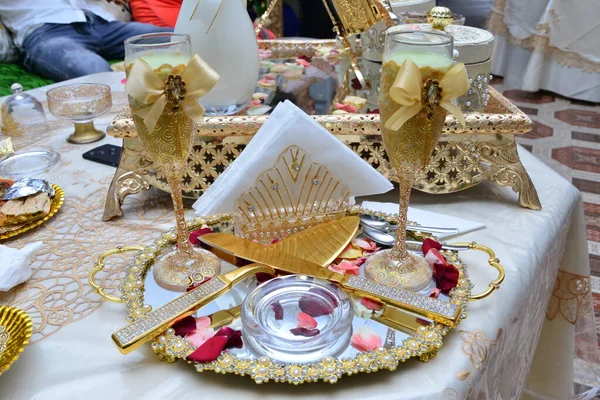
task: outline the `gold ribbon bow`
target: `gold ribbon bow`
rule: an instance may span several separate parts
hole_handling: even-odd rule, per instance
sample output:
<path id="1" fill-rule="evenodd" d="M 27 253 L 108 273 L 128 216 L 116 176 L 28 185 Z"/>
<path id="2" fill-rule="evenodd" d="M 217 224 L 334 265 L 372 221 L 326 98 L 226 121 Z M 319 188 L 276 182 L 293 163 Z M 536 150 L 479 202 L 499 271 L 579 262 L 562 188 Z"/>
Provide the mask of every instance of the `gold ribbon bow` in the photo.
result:
<path id="1" fill-rule="evenodd" d="M 402 106 L 386 121 L 385 128 L 393 130 L 399 130 L 403 124 L 418 113 L 425 106 L 422 102 L 424 86 L 419 68 L 412 60 L 405 60 L 397 73 L 395 80 L 389 91 L 390 98 Z M 465 120 L 461 109 L 449 101 L 462 95 L 467 92 L 470 87 L 466 70 L 464 64 L 460 63 L 453 66 L 439 81 L 439 87 L 441 90 L 441 95 L 438 104 L 449 112 L 455 115 L 461 124 L 465 126 Z"/>
<path id="2" fill-rule="evenodd" d="M 126 91 L 131 97 L 148 106 L 134 113 L 143 119 L 148 131 L 152 132 L 167 103 L 175 101 L 174 107 L 181 107 L 186 114 L 193 120 L 198 123 L 202 121 L 205 110 L 197 99 L 209 92 L 217 82 L 220 76 L 200 56 L 194 55 L 190 60 L 182 75 L 171 77 L 165 83 L 159 76 L 143 59 L 138 58 L 134 63 L 125 86 Z"/>

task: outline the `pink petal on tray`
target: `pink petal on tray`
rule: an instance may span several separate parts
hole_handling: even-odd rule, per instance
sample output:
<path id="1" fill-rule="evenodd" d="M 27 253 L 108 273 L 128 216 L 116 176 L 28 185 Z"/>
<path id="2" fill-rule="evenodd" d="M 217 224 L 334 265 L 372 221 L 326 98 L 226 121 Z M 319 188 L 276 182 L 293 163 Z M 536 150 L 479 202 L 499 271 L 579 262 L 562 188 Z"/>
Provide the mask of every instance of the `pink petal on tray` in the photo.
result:
<path id="1" fill-rule="evenodd" d="M 300 313 L 297 313 L 297 317 L 298 323 L 297 328 L 300 328 L 313 329 L 317 327 L 317 321 L 311 316 L 306 313 L 302 312 L 298 312 Z"/>
<path id="2" fill-rule="evenodd" d="M 377 348 L 382 346 L 382 340 L 380 336 L 372 330 L 366 326 L 362 326 L 352 335 L 350 343 L 356 349 L 362 352 L 366 352 L 374 350 Z"/>
<path id="3" fill-rule="evenodd" d="M 212 361 L 216 359 L 224 348 L 228 340 L 227 336 L 217 336 L 215 335 L 206 341 L 192 353 L 187 357 L 187 360 L 192 361 L 201 362 L 203 363 Z"/>

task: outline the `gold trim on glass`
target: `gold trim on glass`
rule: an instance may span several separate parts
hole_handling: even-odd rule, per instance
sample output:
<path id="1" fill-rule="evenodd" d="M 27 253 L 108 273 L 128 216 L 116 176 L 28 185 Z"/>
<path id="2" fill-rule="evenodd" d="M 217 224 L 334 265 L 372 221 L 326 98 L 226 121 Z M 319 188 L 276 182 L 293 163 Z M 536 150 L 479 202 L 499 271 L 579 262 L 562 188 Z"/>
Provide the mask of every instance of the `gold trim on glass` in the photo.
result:
<path id="1" fill-rule="evenodd" d="M 51 200 L 50 210 L 48 214 L 41 218 L 24 224 L 15 226 L 14 229 L 3 232 L 0 236 L 0 240 L 5 240 L 21 234 L 33 229 L 39 226 L 48 220 L 58 212 L 64 202 L 65 197 L 64 192 L 62 188 L 55 184 L 51 184 L 55 192 L 55 196 Z"/>

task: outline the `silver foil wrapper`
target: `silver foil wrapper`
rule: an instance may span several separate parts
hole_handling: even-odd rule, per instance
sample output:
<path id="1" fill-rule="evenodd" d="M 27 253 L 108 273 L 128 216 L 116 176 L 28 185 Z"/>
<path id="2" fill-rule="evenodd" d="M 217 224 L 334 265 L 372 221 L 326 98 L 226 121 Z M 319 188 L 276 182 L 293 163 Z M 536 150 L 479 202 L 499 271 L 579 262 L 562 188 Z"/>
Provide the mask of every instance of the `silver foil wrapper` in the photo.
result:
<path id="1" fill-rule="evenodd" d="M 3 197 L 3 200 L 7 201 L 25 197 L 33 195 L 42 192 L 47 192 L 50 197 L 54 197 L 54 190 L 50 184 L 50 183 L 45 180 L 41 179 L 29 178 L 23 178 L 16 181 L 7 191 Z"/>

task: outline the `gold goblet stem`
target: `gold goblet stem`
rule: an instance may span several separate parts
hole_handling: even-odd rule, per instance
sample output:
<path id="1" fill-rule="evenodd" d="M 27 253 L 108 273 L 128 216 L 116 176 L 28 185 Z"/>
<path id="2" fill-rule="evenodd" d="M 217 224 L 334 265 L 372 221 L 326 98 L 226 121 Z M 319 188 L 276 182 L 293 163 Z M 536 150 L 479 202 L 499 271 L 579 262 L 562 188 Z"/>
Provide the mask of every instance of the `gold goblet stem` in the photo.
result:
<path id="1" fill-rule="evenodd" d="M 178 249 L 177 251 L 185 253 L 189 258 L 193 258 L 194 251 L 188 239 L 188 233 L 183 204 L 181 179 L 183 175 L 183 167 L 180 165 L 171 165 L 164 168 L 164 173 L 171 192 L 171 196 L 175 213 L 177 236 Z"/>
<path id="2" fill-rule="evenodd" d="M 403 171 L 399 171 L 401 175 L 399 179 L 399 205 L 398 226 L 396 234 L 397 238 L 392 250 L 391 255 L 392 259 L 404 262 L 408 259 L 408 253 L 406 243 L 407 214 L 412 186 L 414 180 L 414 176 Z"/>
<path id="3" fill-rule="evenodd" d="M 78 144 L 83 144 L 90 143 L 101 140 L 105 137 L 105 132 L 98 130 L 94 125 L 93 120 L 86 122 L 74 122 L 74 133 L 69 136 L 67 140 L 69 143 Z"/>

